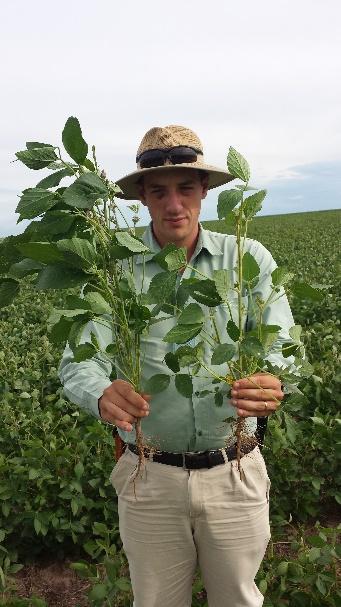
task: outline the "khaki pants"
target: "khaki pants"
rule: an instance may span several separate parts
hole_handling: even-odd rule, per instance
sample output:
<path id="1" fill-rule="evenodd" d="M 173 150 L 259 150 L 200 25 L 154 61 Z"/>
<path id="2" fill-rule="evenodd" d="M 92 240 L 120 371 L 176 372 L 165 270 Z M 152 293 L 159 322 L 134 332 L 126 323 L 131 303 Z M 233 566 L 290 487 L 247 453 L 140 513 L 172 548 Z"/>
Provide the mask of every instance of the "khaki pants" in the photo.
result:
<path id="1" fill-rule="evenodd" d="M 193 577 L 198 564 L 207 591 L 209 607 L 260 607 L 263 603 L 263 597 L 255 584 L 254 579 L 265 553 L 270 536 L 269 521 L 269 493 L 270 483 L 263 458 L 257 446 L 252 452 L 241 459 L 244 480 L 240 480 L 236 460 L 212 468 L 190 471 L 180 468 L 147 461 L 142 473 L 135 480 L 136 499 L 134 493 L 134 479 L 136 472 L 137 456 L 127 450 L 120 459 L 112 472 L 111 481 L 118 495 L 119 525 L 121 537 L 128 560 L 134 596 L 134 607 L 190 607 Z"/>

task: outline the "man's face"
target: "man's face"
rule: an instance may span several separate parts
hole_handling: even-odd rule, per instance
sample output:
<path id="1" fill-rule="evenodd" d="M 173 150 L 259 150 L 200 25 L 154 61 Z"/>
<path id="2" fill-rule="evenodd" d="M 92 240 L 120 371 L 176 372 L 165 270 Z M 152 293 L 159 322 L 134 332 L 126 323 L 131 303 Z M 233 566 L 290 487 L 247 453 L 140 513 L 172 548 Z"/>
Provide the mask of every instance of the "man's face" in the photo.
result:
<path id="1" fill-rule="evenodd" d="M 207 179 L 201 180 L 198 172 L 188 168 L 180 168 L 147 173 L 144 177 L 140 192 L 140 198 L 143 204 L 148 208 L 152 221 L 154 234 L 161 247 L 170 242 L 183 247 L 190 249 L 195 247 L 198 234 L 198 223 L 202 200 L 207 196 Z"/>

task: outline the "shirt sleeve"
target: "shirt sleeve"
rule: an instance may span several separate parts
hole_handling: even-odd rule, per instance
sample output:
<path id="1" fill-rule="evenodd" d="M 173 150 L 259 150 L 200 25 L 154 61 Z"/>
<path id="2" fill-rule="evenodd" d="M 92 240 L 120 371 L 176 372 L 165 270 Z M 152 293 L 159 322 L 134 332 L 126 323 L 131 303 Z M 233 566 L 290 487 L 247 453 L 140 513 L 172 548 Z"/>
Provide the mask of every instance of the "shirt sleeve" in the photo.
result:
<path id="1" fill-rule="evenodd" d="M 65 395 L 69 400 L 100 419 L 98 404 L 98 400 L 102 396 L 103 392 L 112 382 L 110 376 L 112 369 L 112 365 L 110 359 L 102 352 L 97 353 L 93 358 L 78 363 L 74 361 L 73 353 L 67 342 L 58 370 L 58 375 L 63 386 L 63 390 Z M 91 332 L 94 333 L 99 343 L 101 350 L 105 350 L 106 346 L 112 342 L 112 331 L 110 323 L 110 317 L 107 315 L 103 315 L 103 325 L 95 321 L 90 321 L 84 328 L 81 338 L 80 343 L 91 342 Z"/>
<path id="2" fill-rule="evenodd" d="M 293 341 L 289 334 L 289 330 L 295 323 L 285 291 L 282 286 L 276 296 L 276 300 L 265 308 L 263 315 L 263 324 L 270 325 L 277 325 L 281 327 L 277 339 L 272 345 L 266 358 L 270 363 L 279 367 L 288 367 L 295 361 L 293 356 L 285 358 L 281 350 L 283 343 Z M 271 274 L 277 265 L 269 251 L 257 241 L 251 241 L 251 245 L 249 251 L 254 257 L 260 267 L 260 279 L 257 285 L 252 291 L 253 298 L 259 297 L 265 302 L 272 291 L 272 279 Z M 249 301 L 248 311 L 247 330 L 255 329 L 256 323 L 255 311 Z"/>

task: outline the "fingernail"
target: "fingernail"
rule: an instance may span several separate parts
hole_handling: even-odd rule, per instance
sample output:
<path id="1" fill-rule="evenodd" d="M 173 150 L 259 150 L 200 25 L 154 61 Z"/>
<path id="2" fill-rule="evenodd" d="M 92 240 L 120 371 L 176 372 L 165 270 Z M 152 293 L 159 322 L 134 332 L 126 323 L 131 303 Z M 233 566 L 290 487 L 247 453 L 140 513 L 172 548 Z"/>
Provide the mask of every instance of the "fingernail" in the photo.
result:
<path id="1" fill-rule="evenodd" d="M 231 393 L 232 396 L 235 397 L 237 396 L 237 391 L 236 390 L 232 390 Z"/>
<path id="2" fill-rule="evenodd" d="M 232 404 L 236 406 L 237 404 L 237 400 L 233 399 L 232 402 Z"/>
<path id="3" fill-rule="evenodd" d="M 233 386 L 234 389 L 238 389 L 240 385 L 237 381 Z"/>
<path id="4" fill-rule="evenodd" d="M 144 415 L 147 416 L 149 415 L 149 410 L 145 410 L 147 411 L 144 411 Z"/>

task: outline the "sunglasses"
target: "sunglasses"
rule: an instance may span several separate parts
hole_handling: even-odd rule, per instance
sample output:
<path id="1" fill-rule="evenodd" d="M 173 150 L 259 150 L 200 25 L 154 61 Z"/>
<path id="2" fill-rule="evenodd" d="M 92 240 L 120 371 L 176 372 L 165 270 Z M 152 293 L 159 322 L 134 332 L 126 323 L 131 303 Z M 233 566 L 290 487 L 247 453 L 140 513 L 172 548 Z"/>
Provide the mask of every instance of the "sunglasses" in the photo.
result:
<path id="1" fill-rule="evenodd" d="M 167 159 L 173 164 L 192 163 L 197 161 L 198 154 L 202 155 L 202 151 L 198 149 L 187 146 L 178 146 L 167 149 L 154 149 L 148 150 L 136 157 L 136 162 L 140 164 L 140 168 L 147 168 L 160 166 L 164 165 Z"/>

